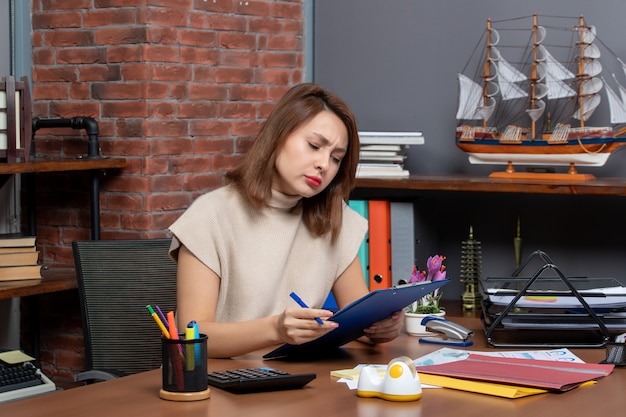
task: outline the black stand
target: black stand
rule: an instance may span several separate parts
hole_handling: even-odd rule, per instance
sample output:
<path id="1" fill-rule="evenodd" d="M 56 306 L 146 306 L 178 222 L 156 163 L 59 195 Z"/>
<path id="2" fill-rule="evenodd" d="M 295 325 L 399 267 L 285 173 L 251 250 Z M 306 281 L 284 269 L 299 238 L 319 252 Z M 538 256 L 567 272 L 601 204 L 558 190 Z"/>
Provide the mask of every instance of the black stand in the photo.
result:
<path id="1" fill-rule="evenodd" d="M 596 314 L 572 283 L 573 278 L 565 276 L 544 251 L 537 251 L 532 253 L 512 274 L 510 280 L 519 284 L 519 290 L 508 305 L 502 310 L 494 313 L 494 305 L 486 295 L 482 302 L 481 319 L 488 344 L 495 347 L 602 347 L 609 341 L 610 337 L 607 326 L 600 315 Z M 577 310 L 559 314 L 548 308 L 533 310 L 518 307 L 517 303 L 522 297 L 531 296 L 546 296 L 546 291 L 538 292 L 531 289 L 532 285 L 539 280 L 546 271 L 553 271 L 561 282 L 565 284 L 567 291 L 550 291 L 550 296 L 575 296 L 582 306 L 582 312 Z M 532 260 L 538 257 L 544 264 L 529 278 L 520 278 L 519 276 Z M 589 339 L 590 329 L 596 335 L 595 339 L 580 341 L 580 332 L 585 331 L 586 339 Z M 559 340 L 552 342 L 548 341 L 549 336 L 555 336 L 558 329 Z M 604 294 L 585 293 L 586 297 L 600 296 L 604 297 Z M 496 335 L 505 335 L 505 341 L 496 341 Z M 569 336 L 575 336 L 572 341 L 564 340 L 565 333 Z M 506 325 L 507 319 L 511 320 L 516 325 Z M 533 333 L 524 332 L 520 330 L 532 330 Z M 532 342 L 533 337 L 536 341 Z"/>

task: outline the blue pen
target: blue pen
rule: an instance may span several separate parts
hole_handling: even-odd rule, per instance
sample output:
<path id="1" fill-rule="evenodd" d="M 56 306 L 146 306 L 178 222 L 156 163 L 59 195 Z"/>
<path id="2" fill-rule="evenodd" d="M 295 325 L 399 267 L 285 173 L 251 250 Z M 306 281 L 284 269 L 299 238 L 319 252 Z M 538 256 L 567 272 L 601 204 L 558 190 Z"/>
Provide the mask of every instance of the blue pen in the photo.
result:
<path id="1" fill-rule="evenodd" d="M 306 304 L 295 292 L 291 292 L 290 295 L 291 298 L 303 308 L 309 308 Z M 321 325 L 323 325 L 324 324 L 322 320 L 318 317 L 316 317 L 315 320 Z"/>

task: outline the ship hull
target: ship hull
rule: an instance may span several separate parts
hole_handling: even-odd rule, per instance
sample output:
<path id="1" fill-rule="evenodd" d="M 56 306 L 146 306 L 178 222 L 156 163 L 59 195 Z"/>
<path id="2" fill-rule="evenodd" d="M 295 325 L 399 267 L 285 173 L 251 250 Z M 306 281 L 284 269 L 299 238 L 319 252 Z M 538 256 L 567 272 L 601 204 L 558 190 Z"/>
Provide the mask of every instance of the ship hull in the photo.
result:
<path id="1" fill-rule="evenodd" d="M 626 137 L 610 137 L 606 138 L 598 137 L 574 139 L 570 139 L 563 143 L 554 144 L 543 140 L 523 140 L 517 143 L 503 144 L 498 139 L 477 139 L 473 141 L 461 141 L 457 135 L 457 146 L 467 154 L 471 164 L 496 164 L 547 165 L 567 166 L 573 164 L 580 166 L 604 166 L 612 152 L 626 144 Z"/>

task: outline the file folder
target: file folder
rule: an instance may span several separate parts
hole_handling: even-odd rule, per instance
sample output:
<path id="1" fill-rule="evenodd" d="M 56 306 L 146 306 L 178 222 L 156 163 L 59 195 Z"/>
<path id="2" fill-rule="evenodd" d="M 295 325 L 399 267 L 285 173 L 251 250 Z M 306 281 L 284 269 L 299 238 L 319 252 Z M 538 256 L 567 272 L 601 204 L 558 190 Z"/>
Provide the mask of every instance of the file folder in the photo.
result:
<path id="1" fill-rule="evenodd" d="M 324 354 L 364 335 L 363 330 L 372 324 L 384 319 L 401 310 L 416 300 L 448 283 L 449 279 L 440 281 L 416 283 L 372 291 L 361 298 L 353 302 L 336 313 L 328 320 L 338 322 L 339 327 L 315 340 L 299 345 L 285 344 L 262 357 L 265 359 L 277 359 L 281 358 L 306 359 Z"/>

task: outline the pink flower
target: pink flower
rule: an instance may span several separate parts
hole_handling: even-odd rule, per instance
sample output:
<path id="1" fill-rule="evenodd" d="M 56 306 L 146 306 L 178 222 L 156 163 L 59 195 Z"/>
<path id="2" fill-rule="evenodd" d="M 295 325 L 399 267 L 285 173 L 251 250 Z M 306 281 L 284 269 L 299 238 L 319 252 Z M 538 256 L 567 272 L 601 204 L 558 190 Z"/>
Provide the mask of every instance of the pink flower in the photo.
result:
<path id="1" fill-rule="evenodd" d="M 428 272 L 426 280 L 429 281 L 437 281 L 444 280 L 446 277 L 445 265 L 444 267 L 443 262 L 446 258 L 445 256 L 435 255 L 428 258 L 427 263 L 427 268 Z"/>
<path id="2" fill-rule="evenodd" d="M 427 263 L 427 271 L 420 271 L 414 264 L 412 273 L 408 283 L 432 282 L 446 279 L 447 271 L 445 271 L 446 267 L 442 264 L 446 258 L 445 256 L 435 255 L 428 258 Z M 437 289 L 411 304 L 408 308 L 408 311 L 412 313 L 422 312 L 435 313 L 440 311 L 439 304 L 442 294 L 442 293 L 438 287 Z"/>
<path id="3" fill-rule="evenodd" d="M 414 264 L 411 276 L 411 277 L 408 282 L 411 283 L 422 282 L 426 280 L 426 276 L 427 276 L 425 271 L 419 271 L 415 265 Z"/>

